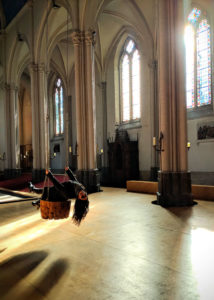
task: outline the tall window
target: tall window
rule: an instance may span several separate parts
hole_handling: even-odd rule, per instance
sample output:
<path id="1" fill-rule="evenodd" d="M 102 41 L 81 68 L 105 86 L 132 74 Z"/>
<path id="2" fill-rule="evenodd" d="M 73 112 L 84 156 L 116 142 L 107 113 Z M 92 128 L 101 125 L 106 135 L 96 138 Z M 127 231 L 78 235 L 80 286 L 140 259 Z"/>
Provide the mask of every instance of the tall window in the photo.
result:
<path id="1" fill-rule="evenodd" d="M 210 33 L 210 26 L 204 14 L 197 8 L 193 8 L 188 18 L 188 24 L 185 29 L 186 56 L 186 84 L 187 104 L 187 108 L 194 108 L 203 106 L 211 104 L 211 56 Z"/>
<path id="2" fill-rule="evenodd" d="M 132 120 L 140 119 L 140 57 L 139 52 L 134 41 L 129 39 L 125 44 L 121 58 L 120 63 L 120 67 L 121 89 L 121 99 L 122 117 L 122 121 L 125 122 Z"/>
<path id="3" fill-rule="evenodd" d="M 64 103 L 63 98 L 63 90 L 62 83 L 61 79 L 57 79 L 55 87 L 54 99 L 55 115 L 55 135 L 59 135 L 64 133 L 64 123 L 63 106 Z"/>

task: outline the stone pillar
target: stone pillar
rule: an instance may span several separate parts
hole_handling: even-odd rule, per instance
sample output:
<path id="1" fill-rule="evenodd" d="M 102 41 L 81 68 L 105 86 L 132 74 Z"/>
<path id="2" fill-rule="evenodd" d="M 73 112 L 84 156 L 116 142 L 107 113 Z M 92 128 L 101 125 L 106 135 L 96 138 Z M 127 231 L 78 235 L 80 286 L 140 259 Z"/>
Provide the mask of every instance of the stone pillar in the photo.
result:
<path id="1" fill-rule="evenodd" d="M 100 181 L 97 168 L 96 155 L 96 116 L 95 85 L 94 62 L 94 41 L 92 32 L 84 32 L 76 31 L 72 33 L 72 38 L 74 46 L 75 75 L 76 119 L 77 132 L 78 158 L 78 170 L 77 174 L 80 181 L 86 186 L 88 191 L 91 192 L 99 191 L 100 185 Z"/>
<path id="2" fill-rule="evenodd" d="M 163 134 L 162 145 L 162 151 L 160 153 L 160 171 L 158 177 L 159 184 L 157 202 L 163 206 L 180 206 L 193 205 L 193 201 L 191 191 L 191 178 L 190 174 L 187 170 L 187 131 L 186 108 L 185 81 L 185 59 L 184 32 L 183 1 L 169 0 L 159 0 L 159 22 L 158 26 L 159 32 L 158 74 L 159 78 L 159 132 Z"/>
<path id="3" fill-rule="evenodd" d="M 17 176 L 21 174 L 21 171 L 19 167 L 20 161 L 19 159 L 20 157 L 19 132 L 18 131 L 19 126 L 18 103 L 18 98 L 17 100 L 18 92 L 18 88 L 13 84 L 5 84 L 5 114 L 7 142 L 6 158 L 4 174 L 6 178 L 12 178 Z"/>
<path id="4" fill-rule="evenodd" d="M 45 175 L 45 171 L 47 164 L 49 144 L 48 143 L 48 127 L 47 120 L 48 122 L 47 105 L 47 98 L 46 77 L 45 68 L 43 64 L 37 65 L 39 64 L 30 64 L 31 82 L 31 90 L 32 112 L 32 137 L 33 159 L 33 178 L 34 182 L 43 180 Z"/>
<path id="5" fill-rule="evenodd" d="M 84 38 L 82 33 L 78 31 L 72 33 L 72 39 L 74 47 L 75 74 L 75 87 L 76 109 L 76 123 L 77 135 L 78 157 L 78 169 L 87 169 L 86 152 L 86 133 L 84 129 L 85 125 L 86 113 L 84 109 L 84 82 L 83 84 L 84 78 L 84 63 L 83 58 L 84 54 L 83 41 Z"/>
<path id="6" fill-rule="evenodd" d="M 107 99 L 106 82 L 101 82 L 102 90 L 102 96 L 103 114 L 103 157 L 104 165 L 106 168 L 107 164 L 108 158 L 107 152 L 108 150 L 107 141 Z"/>

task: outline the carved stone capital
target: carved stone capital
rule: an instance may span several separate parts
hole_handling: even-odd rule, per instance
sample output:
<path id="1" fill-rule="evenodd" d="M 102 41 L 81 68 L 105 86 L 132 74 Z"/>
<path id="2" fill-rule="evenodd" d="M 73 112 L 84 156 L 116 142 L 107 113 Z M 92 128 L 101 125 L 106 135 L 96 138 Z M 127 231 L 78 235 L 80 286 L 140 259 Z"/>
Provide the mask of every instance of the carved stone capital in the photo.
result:
<path id="1" fill-rule="evenodd" d="M 33 63 L 30 63 L 29 66 L 30 72 L 40 72 L 40 73 L 48 71 L 46 69 L 46 67 L 44 63 L 37 64 Z"/>
<path id="2" fill-rule="evenodd" d="M 11 84 L 6 83 L 4 84 L 3 85 L 4 89 L 7 91 L 18 91 L 18 87 L 14 84 L 16 83 L 9 83 Z"/>
<path id="3" fill-rule="evenodd" d="M 11 90 L 10 89 L 10 85 L 8 83 L 4 83 L 4 89 L 7 91 Z"/>
<path id="4" fill-rule="evenodd" d="M 78 31 L 74 31 L 71 35 L 72 41 L 75 46 L 79 46 L 82 42 L 83 40 L 83 36 L 82 32 Z"/>
<path id="5" fill-rule="evenodd" d="M 29 68 L 30 72 L 37 72 L 38 70 L 38 64 L 36 64 L 32 62 L 32 63 L 29 64 Z"/>
<path id="6" fill-rule="evenodd" d="M 46 68 L 44 63 L 40 63 L 39 65 L 38 63 L 38 72 L 43 73 L 41 72 L 46 72 Z"/>
<path id="7" fill-rule="evenodd" d="M 85 32 L 85 41 L 86 45 L 95 45 L 95 35 L 96 35 L 95 31 L 90 31 L 92 30 Z"/>
<path id="8" fill-rule="evenodd" d="M 28 7 L 32 8 L 34 5 L 35 0 L 28 0 L 27 3 Z"/>
<path id="9" fill-rule="evenodd" d="M 18 87 L 14 84 L 16 83 L 11 83 L 10 86 L 10 90 L 12 91 L 16 91 L 14 92 L 18 91 Z"/>

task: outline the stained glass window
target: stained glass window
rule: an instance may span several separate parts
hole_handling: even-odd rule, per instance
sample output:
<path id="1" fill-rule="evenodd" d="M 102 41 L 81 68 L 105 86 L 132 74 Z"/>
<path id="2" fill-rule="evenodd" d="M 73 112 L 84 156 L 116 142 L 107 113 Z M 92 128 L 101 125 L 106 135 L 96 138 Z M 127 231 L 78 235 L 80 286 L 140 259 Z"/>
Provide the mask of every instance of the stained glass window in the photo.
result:
<path id="1" fill-rule="evenodd" d="M 122 117 L 122 121 L 125 122 L 136 119 L 140 119 L 140 57 L 139 52 L 133 40 L 129 40 L 125 45 L 121 61 L 121 83 Z"/>
<path id="2" fill-rule="evenodd" d="M 195 46 L 194 39 L 194 30 L 192 26 L 193 25 L 188 25 L 185 30 L 185 34 L 186 52 L 186 84 L 187 104 L 187 108 L 195 107 L 194 106 L 194 95 L 195 97 L 194 90 L 194 51 Z"/>
<path id="3" fill-rule="evenodd" d="M 207 20 L 198 8 L 193 8 L 188 18 L 190 24 L 186 26 L 185 31 L 186 57 L 186 86 L 187 108 L 191 108 L 198 107 L 205 105 L 211 104 L 211 56 L 210 33 L 210 26 Z"/>
<path id="4" fill-rule="evenodd" d="M 64 115 L 63 108 L 64 104 L 63 95 L 63 90 L 62 83 L 61 79 L 57 79 L 56 84 L 54 97 L 55 101 L 55 134 L 58 135 L 63 134 L 64 130 Z"/>
<path id="5" fill-rule="evenodd" d="M 125 55 L 123 59 L 122 66 L 122 87 L 123 109 L 123 121 L 126 121 L 130 119 L 130 104 L 129 93 L 130 95 L 129 86 L 130 86 L 129 79 L 129 60 L 127 55 Z"/>
<path id="6" fill-rule="evenodd" d="M 195 23 L 196 23 L 201 14 L 201 10 L 197 9 L 198 8 L 193 8 L 190 14 L 189 15 L 188 20 L 189 22 L 194 24 Z"/>
<path id="7" fill-rule="evenodd" d="M 197 105 L 200 106 L 208 104 L 211 104 L 211 65 L 210 32 L 210 27 L 208 24 L 206 19 L 200 22 L 199 27 L 197 31 Z"/>

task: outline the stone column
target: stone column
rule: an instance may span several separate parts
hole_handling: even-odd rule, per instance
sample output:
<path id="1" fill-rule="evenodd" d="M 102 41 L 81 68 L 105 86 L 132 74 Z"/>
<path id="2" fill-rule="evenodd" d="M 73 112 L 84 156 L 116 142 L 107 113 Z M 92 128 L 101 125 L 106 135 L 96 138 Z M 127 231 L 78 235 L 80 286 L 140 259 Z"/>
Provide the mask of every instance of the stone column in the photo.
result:
<path id="1" fill-rule="evenodd" d="M 19 124 L 18 107 L 18 101 L 17 97 L 18 93 L 18 88 L 13 83 L 11 84 L 6 84 L 5 87 L 5 111 L 6 119 L 5 117 L 6 124 L 7 146 L 6 154 L 5 173 L 5 177 L 8 178 L 12 178 L 17 176 L 21 174 L 21 171 L 19 167 L 20 160 L 19 159 L 20 150 L 19 139 L 19 134 L 18 129 Z"/>
<path id="2" fill-rule="evenodd" d="M 86 124 L 86 113 L 84 105 L 84 50 L 83 43 L 84 37 L 82 33 L 78 31 L 72 32 L 72 39 L 74 47 L 75 74 L 75 87 L 76 109 L 76 123 L 77 135 L 78 157 L 78 169 L 82 170 L 87 168 L 87 158 L 86 151 L 87 153 L 86 144 L 86 134 L 85 130 Z"/>
<path id="3" fill-rule="evenodd" d="M 185 81 L 185 62 L 184 31 L 183 1 L 169 0 L 159 0 L 159 51 L 158 55 L 159 79 L 159 132 L 163 134 L 162 145 L 162 151 L 160 153 L 160 164 L 158 196 L 157 203 L 163 206 L 178 206 L 193 205 L 193 201 L 191 191 L 191 178 L 190 174 L 187 170 L 187 131 L 186 108 Z"/>
<path id="4" fill-rule="evenodd" d="M 94 62 L 94 47 L 93 32 L 84 32 L 76 31 L 72 33 L 72 38 L 74 46 L 75 76 L 76 118 L 77 134 L 78 156 L 78 170 L 77 174 L 81 182 L 83 182 L 89 192 L 98 191 L 100 186 L 100 182 L 96 162 L 96 116 L 95 85 Z"/>
<path id="5" fill-rule="evenodd" d="M 108 157 L 107 153 L 108 149 L 107 144 L 107 99 L 106 82 L 101 82 L 102 90 L 102 96 L 103 114 L 103 157 L 104 165 L 106 168 L 107 164 Z"/>
<path id="6" fill-rule="evenodd" d="M 33 179 L 36 183 L 36 181 L 40 181 L 44 179 L 45 171 L 47 165 L 48 141 L 48 135 L 47 116 L 48 118 L 47 109 L 47 99 L 46 78 L 45 69 L 43 64 L 40 65 L 32 63 L 30 66 L 31 82 L 31 90 L 32 112 L 32 137 L 33 159 Z"/>
<path id="7" fill-rule="evenodd" d="M 95 87 L 95 83 L 94 60 L 94 40 L 93 33 L 89 32 L 86 32 L 85 37 L 85 92 L 86 114 L 86 127 L 87 135 L 86 133 L 87 145 L 87 151 L 88 169 L 92 170 L 96 169 L 97 165 L 96 164 L 96 110 Z"/>

